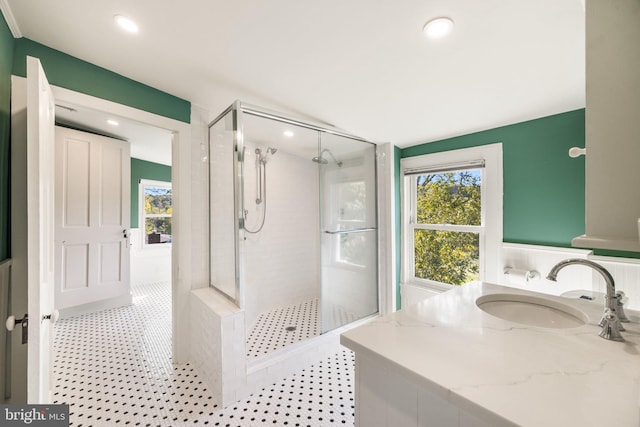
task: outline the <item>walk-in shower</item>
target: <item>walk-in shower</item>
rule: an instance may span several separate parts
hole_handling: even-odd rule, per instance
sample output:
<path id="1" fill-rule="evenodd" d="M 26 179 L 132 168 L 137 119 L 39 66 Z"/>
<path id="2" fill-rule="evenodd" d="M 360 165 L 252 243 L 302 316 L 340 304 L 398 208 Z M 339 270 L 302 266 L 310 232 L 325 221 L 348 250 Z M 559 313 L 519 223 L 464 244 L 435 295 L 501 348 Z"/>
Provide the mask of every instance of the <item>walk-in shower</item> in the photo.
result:
<path id="1" fill-rule="evenodd" d="M 210 285 L 225 295 L 244 311 L 248 358 L 258 357 L 289 344 L 321 334 L 378 312 L 378 271 L 375 144 L 335 129 L 302 121 L 237 102 L 209 125 L 210 235 Z"/>

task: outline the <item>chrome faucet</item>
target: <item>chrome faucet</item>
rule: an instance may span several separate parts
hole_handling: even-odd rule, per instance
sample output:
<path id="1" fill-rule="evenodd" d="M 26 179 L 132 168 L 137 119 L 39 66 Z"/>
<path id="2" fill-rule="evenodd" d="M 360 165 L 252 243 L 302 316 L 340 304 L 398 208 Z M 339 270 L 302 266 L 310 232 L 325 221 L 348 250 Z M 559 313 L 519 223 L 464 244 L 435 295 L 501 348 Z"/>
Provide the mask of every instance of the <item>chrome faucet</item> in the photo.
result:
<path id="1" fill-rule="evenodd" d="M 592 268 L 601 274 L 605 280 L 607 293 L 605 299 L 605 307 L 603 317 L 599 324 L 603 328 L 599 336 L 606 339 L 616 341 L 625 341 L 620 332 L 625 330 L 621 323 L 629 321 L 624 312 L 622 300 L 625 294 L 621 292 L 616 293 L 614 280 L 610 273 L 601 265 L 589 260 L 575 258 L 565 260 L 560 262 L 554 266 L 552 268 L 547 276 L 547 279 L 555 282 L 559 271 L 569 265 L 584 265 Z"/>

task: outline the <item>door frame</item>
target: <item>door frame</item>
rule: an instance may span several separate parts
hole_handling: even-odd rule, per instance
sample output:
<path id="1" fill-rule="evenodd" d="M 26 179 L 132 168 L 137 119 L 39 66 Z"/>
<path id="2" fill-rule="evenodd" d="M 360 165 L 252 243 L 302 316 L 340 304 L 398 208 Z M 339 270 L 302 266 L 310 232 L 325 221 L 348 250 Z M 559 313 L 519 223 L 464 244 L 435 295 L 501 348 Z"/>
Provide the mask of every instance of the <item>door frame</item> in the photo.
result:
<path id="1" fill-rule="evenodd" d="M 190 217 L 191 197 L 191 124 L 168 118 L 110 101 L 51 85 L 57 103 L 66 102 L 137 121 L 149 125 L 168 130 L 173 133 L 172 144 L 172 163 L 173 209 L 172 278 L 172 354 L 174 363 L 187 363 L 189 340 L 188 334 L 179 332 L 189 330 L 188 300 L 192 281 L 190 264 L 191 256 L 191 221 Z"/>

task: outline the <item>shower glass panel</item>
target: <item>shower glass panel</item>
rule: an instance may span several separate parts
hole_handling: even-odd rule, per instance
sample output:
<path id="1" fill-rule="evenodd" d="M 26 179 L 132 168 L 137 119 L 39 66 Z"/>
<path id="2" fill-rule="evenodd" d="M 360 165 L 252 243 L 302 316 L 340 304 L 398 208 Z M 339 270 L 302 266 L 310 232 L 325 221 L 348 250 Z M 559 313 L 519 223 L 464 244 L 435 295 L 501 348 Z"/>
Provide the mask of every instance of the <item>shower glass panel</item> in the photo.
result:
<path id="1" fill-rule="evenodd" d="M 329 133 L 323 133 L 320 140 L 318 160 L 320 193 L 322 242 L 321 247 L 321 332 L 323 333 L 378 312 L 377 271 L 377 235 L 375 146 L 363 141 Z"/>
<path id="2" fill-rule="evenodd" d="M 209 130 L 209 191 L 210 233 L 210 285 L 223 293 L 234 301 L 238 301 L 237 246 L 236 237 L 238 228 L 236 219 L 235 194 L 235 188 L 237 161 L 235 154 L 234 127 L 234 111 L 230 110 L 217 119 Z"/>
<path id="3" fill-rule="evenodd" d="M 209 125 L 211 285 L 229 297 L 244 311 L 247 357 L 249 361 L 305 339 L 310 338 L 378 312 L 377 240 L 375 145 L 335 129 L 303 121 L 237 102 Z"/>

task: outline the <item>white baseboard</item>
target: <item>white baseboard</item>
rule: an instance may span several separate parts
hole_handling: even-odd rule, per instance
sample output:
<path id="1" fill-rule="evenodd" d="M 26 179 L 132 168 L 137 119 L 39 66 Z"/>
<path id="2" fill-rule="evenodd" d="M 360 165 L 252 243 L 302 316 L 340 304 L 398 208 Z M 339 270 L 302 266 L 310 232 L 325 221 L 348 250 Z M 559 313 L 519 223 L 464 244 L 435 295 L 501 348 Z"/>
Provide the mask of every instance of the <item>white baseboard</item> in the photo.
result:
<path id="1" fill-rule="evenodd" d="M 132 303 L 132 297 L 131 292 L 117 297 L 80 305 L 59 310 L 60 314 L 60 318 L 65 318 L 74 317 L 94 312 L 131 305 Z"/>

